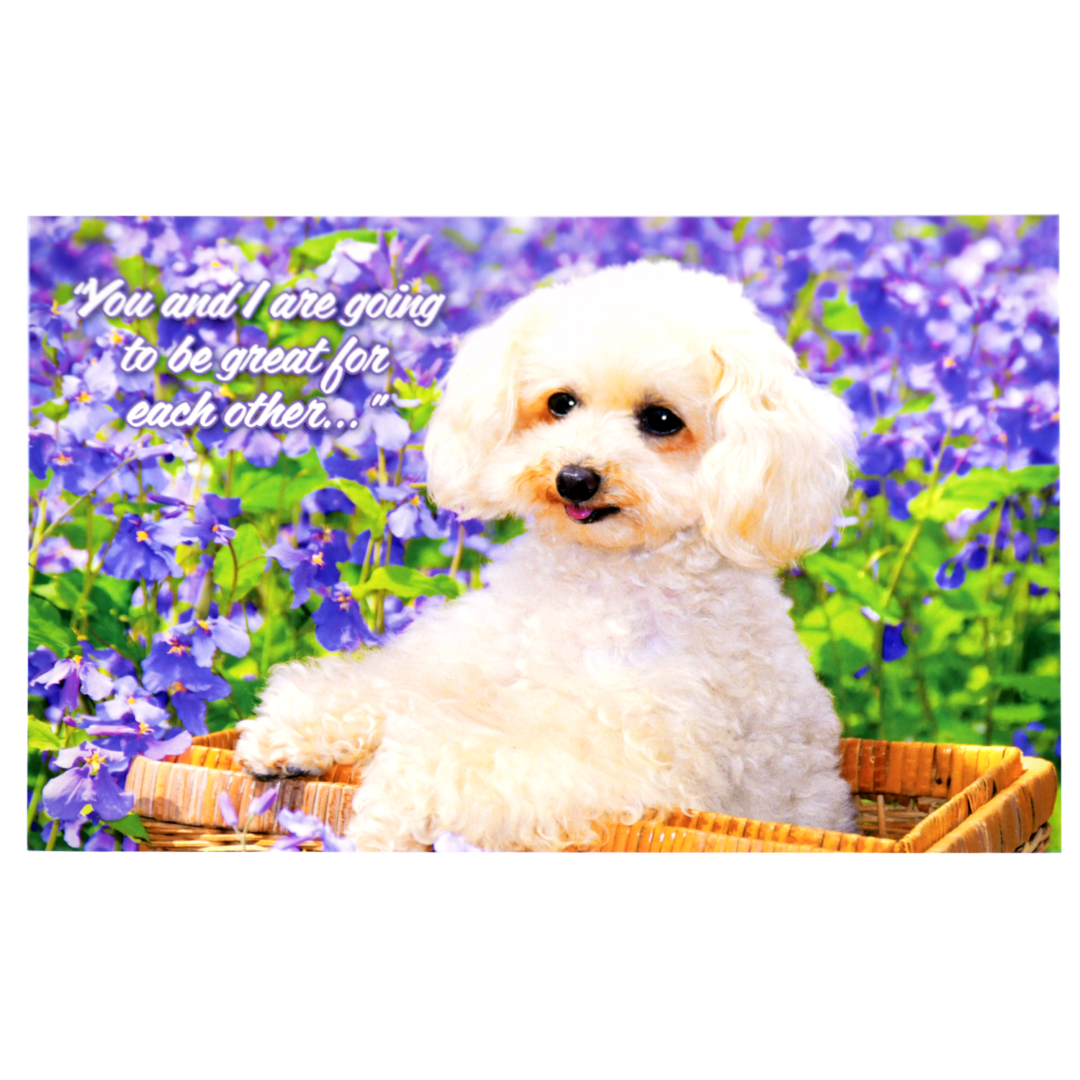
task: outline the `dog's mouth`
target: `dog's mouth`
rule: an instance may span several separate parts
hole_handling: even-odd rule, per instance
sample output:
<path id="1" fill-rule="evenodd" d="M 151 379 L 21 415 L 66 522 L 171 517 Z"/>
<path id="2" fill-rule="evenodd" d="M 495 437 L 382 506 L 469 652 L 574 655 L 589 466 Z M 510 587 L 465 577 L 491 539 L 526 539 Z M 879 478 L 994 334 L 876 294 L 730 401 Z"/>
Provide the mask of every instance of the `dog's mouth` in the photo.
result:
<path id="1" fill-rule="evenodd" d="M 569 502 L 565 507 L 566 513 L 571 519 L 583 524 L 590 524 L 604 519 L 620 512 L 620 508 L 616 506 L 607 506 L 593 507 Z"/>

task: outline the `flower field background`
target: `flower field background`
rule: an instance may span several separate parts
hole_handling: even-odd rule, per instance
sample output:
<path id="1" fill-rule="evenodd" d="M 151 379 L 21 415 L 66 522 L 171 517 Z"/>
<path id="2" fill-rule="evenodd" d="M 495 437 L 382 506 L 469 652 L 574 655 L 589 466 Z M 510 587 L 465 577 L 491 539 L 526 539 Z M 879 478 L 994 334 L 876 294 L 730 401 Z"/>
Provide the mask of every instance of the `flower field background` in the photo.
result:
<path id="1" fill-rule="evenodd" d="M 30 221 L 29 733 L 27 831 L 30 848 L 132 851 L 141 828 L 122 785 L 132 756 L 176 754 L 194 735 L 229 727 L 249 715 L 271 666 L 298 657 L 378 647 L 424 610 L 483 584 L 489 553 L 522 531 L 521 521 L 462 521 L 425 497 L 424 430 L 462 335 L 534 288 L 640 258 L 668 258 L 734 277 L 792 345 L 811 378 L 843 397 L 857 418 L 861 439 L 851 495 L 832 542 L 784 575 L 796 626 L 850 736 L 1015 745 L 1060 767 L 1057 218 L 978 218 L 577 219 L 41 218 Z M 188 337 L 192 348 L 304 347 L 328 336 L 335 349 L 347 333 L 390 349 L 390 371 L 347 376 L 327 401 L 331 429 L 130 428 L 123 419 L 138 401 L 197 401 L 207 390 L 221 408 L 280 390 L 287 402 L 320 396 L 319 385 L 303 376 L 242 373 L 233 379 L 122 370 L 120 360 L 137 336 L 166 353 Z M 341 300 L 386 289 L 447 296 L 431 326 L 380 317 L 346 331 L 333 322 L 270 320 L 264 304 L 253 319 L 79 316 L 75 285 L 92 277 L 154 292 L 224 292 L 241 281 L 241 298 L 266 281 L 270 298 L 295 287 L 333 293 Z"/>

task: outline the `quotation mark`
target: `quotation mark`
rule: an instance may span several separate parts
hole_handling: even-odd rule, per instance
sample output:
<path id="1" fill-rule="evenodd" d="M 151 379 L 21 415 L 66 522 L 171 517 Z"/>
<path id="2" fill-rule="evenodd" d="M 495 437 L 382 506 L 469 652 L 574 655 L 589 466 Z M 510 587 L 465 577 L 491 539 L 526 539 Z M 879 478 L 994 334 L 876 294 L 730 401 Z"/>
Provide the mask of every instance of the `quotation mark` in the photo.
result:
<path id="1" fill-rule="evenodd" d="M 390 395 L 385 393 L 376 393 L 371 395 L 370 404 L 374 408 L 381 407 L 388 403 L 390 399 Z"/>

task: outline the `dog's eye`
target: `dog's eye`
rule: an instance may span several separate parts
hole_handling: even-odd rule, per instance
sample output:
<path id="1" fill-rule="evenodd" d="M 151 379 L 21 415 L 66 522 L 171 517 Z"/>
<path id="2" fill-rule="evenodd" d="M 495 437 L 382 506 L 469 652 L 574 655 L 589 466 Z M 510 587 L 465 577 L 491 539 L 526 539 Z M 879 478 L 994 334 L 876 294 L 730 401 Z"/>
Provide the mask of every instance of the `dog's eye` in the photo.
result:
<path id="1" fill-rule="evenodd" d="M 571 394 L 566 392 L 559 392 L 550 396 L 548 400 L 548 407 L 551 414 L 557 417 L 565 417 L 578 403 L 577 399 Z"/>
<path id="2" fill-rule="evenodd" d="M 642 409 L 638 414 L 638 420 L 641 430 L 647 434 L 659 436 L 666 436 L 675 434 L 685 427 L 684 422 L 670 409 L 665 406 L 651 405 Z"/>

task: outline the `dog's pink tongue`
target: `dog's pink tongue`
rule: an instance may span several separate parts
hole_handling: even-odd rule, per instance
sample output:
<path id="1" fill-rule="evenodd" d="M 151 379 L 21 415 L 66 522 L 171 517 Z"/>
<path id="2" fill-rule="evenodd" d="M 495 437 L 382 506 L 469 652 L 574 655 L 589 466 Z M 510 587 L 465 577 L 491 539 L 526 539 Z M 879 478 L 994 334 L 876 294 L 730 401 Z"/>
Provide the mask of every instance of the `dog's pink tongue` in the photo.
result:
<path id="1" fill-rule="evenodd" d="M 592 512 L 592 508 L 567 504 L 566 507 L 566 512 L 572 519 L 581 521 L 589 517 Z"/>

